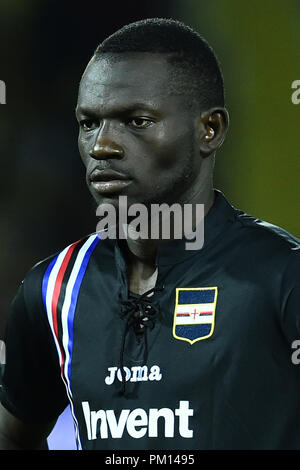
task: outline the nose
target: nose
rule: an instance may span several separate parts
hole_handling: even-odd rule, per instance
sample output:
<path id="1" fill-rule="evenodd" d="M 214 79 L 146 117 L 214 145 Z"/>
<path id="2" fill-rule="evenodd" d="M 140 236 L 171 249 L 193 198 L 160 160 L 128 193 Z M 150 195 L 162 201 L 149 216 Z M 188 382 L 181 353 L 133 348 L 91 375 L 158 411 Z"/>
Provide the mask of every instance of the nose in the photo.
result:
<path id="1" fill-rule="evenodd" d="M 96 137 L 93 147 L 89 153 L 92 158 L 100 160 L 103 159 L 115 158 L 119 158 L 123 157 L 124 153 L 123 149 L 120 145 L 115 142 L 115 138 L 113 136 L 113 131 L 108 123 L 103 123 Z"/>

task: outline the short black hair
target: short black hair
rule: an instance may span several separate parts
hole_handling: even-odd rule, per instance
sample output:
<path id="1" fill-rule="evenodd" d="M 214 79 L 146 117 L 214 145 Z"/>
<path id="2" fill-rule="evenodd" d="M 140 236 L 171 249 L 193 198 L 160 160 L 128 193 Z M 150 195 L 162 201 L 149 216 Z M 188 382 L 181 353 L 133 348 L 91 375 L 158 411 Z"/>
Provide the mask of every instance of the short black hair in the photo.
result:
<path id="1" fill-rule="evenodd" d="M 225 103 L 224 94 L 224 82 L 219 62 L 212 48 L 202 36 L 189 26 L 177 20 L 162 18 L 149 18 L 126 25 L 105 39 L 96 49 L 94 55 L 95 60 L 100 59 L 103 54 L 118 54 L 134 52 L 143 52 L 167 54 L 167 62 L 172 65 L 172 73 L 170 78 L 169 91 L 175 93 L 184 93 L 189 95 L 195 103 L 203 109 L 216 106 L 223 107 Z"/>

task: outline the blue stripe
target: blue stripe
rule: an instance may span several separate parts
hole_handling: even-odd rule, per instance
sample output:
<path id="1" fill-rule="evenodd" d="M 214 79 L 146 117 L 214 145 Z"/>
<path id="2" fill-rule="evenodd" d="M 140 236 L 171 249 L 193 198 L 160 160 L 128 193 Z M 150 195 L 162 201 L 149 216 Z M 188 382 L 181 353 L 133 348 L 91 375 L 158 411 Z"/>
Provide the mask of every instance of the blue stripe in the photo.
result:
<path id="1" fill-rule="evenodd" d="M 179 290 L 178 300 L 178 304 L 194 304 L 209 303 L 213 303 L 215 299 L 215 295 L 216 291 L 215 289 L 208 289 L 198 290 L 194 289 L 196 290 Z"/>
<path id="2" fill-rule="evenodd" d="M 53 260 L 52 260 L 47 269 L 44 275 L 42 283 L 42 296 L 45 308 L 47 310 L 46 302 L 46 298 L 48 285 L 50 275 L 53 268 L 56 262 L 59 255 L 58 253 Z"/>
<path id="3" fill-rule="evenodd" d="M 97 236 L 90 246 L 85 254 L 76 279 L 71 296 L 71 301 L 69 310 L 68 315 L 68 334 L 69 338 L 68 347 L 69 355 L 68 374 L 68 378 L 71 386 L 71 364 L 72 360 L 73 340 L 73 330 L 74 316 L 78 298 L 79 292 L 84 275 L 90 258 L 92 253 L 99 241 L 101 237 Z"/>

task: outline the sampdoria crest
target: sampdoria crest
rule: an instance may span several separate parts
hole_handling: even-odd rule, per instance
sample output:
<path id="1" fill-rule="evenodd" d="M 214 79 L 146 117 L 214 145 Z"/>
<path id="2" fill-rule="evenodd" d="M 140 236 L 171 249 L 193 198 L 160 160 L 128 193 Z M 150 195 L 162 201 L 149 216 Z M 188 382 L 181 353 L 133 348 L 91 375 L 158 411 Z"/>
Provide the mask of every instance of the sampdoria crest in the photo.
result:
<path id="1" fill-rule="evenodd" d="M 176 299 L 173 324 L 173 335 L 175 339 L 186 341 L 192 344 L 197 341 L 209 338 L 213 334 L 215 321 L 215 312 L 217 299 L 218 289 L 217 287 L 203 287 L 198 288 L 176 288 Z"/>

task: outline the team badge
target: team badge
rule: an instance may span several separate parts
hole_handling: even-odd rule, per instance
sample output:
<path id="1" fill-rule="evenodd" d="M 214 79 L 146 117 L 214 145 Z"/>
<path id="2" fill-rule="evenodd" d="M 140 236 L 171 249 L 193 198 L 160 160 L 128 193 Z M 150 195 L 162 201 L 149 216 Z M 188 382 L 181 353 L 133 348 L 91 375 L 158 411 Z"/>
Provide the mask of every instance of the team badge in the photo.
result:
<path id="1" fill-rule="evenodd" d="M 215 321 L 215 312 L 217 299 L 218 289 L 217 287 L 206 287 L 204 288 L 176 288 L 176 300 L 173 324 L 173 335 L 176 339 L 189 342 L 191 344 L 209 337 L 213 334 Z"/>

